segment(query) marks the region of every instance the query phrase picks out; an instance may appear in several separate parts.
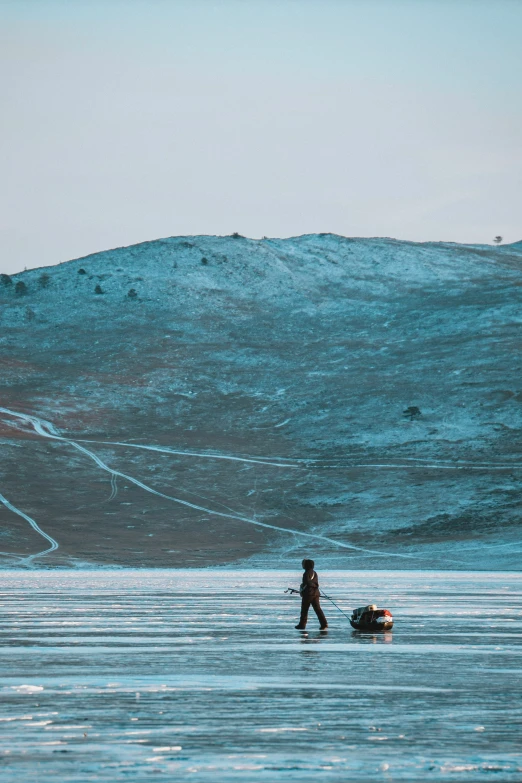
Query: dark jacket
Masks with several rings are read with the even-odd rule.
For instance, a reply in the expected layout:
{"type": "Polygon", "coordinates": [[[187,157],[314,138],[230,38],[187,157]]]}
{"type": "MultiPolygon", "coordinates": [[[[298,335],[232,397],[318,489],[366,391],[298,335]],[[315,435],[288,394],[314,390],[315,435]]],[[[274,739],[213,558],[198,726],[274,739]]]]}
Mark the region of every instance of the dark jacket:
{"type": "Polygon", "coordinates": [[[300,589],[301,596],[311,601],[319,598],[320,594],[318,577],[316,572],[312,569],[311,569],[304,572],[300,589]]]}

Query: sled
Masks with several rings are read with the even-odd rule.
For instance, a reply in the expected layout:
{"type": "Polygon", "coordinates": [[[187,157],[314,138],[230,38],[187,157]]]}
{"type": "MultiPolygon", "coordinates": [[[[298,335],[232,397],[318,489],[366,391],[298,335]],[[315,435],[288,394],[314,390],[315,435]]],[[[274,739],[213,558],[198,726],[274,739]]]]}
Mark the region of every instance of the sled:
{"type": "Polygon", "coordinates": [[[390,630],[393,626],[393,615],[387,610],[383,609],[379,609],[374,604],[359,608],[354,610],[350,619],[351,626],[356,630],[373,632],[390,630]]]}

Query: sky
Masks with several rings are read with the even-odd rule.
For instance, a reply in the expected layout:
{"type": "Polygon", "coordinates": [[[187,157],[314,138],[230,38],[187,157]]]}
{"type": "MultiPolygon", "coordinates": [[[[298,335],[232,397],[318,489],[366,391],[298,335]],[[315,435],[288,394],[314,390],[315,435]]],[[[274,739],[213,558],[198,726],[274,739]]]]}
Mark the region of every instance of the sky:
{"type": "Polygon", "coordinates": [[[160,0],[0,0],[0,273],[49,265],[102,250],[173,235],[240,233],[254,238],[330,231],[347,236],[388,236],[406,240],[487,243],[500,234],[507,243],[522,240],[522,2],[516,0],[160,0]]]}

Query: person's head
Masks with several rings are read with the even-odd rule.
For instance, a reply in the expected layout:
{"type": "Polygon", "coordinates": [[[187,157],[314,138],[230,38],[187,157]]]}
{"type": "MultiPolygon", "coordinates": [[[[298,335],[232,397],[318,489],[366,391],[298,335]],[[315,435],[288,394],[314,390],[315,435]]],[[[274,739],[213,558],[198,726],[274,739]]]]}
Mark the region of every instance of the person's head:
{"type": "Polygon", "coordinates": [[[304,559],[302,562],[302,566],[305,571],[314,569],[314,561],[309,559],[304,559]]]}

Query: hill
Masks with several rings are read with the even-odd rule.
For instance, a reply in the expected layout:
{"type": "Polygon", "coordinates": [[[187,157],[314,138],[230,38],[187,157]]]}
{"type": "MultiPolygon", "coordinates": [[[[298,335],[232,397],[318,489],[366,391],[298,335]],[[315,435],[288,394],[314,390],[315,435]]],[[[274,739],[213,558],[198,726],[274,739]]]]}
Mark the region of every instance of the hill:
{"type": "Polygon", "coordinates": [[[289,239],[248,240],[242,237],[175,237],[114,250],[0,279],[0,501],[2,565],[186,566],[244,564],[285,566],[313,553],[323,565],[357,568],[519,568],[522,396],[521,365],[522,243],[496,247],[310,235],[289,239]]]}

